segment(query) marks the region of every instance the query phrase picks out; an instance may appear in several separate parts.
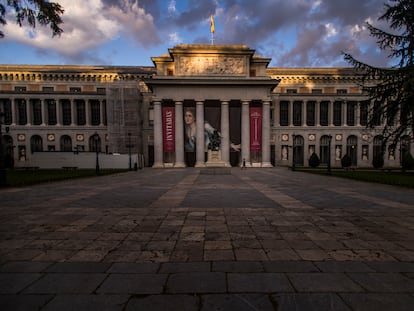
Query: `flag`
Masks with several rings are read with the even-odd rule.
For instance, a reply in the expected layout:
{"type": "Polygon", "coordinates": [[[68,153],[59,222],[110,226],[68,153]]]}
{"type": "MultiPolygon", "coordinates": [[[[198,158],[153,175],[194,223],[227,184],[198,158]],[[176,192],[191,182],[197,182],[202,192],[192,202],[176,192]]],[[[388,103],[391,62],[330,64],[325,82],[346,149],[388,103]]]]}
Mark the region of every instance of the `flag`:
{"type": "Polygon", "coordinates": [[[214,34],[215,30],[214,21],[214,17],[215,16],[211,15],[210,20],[210,29],[212,34],[214,34]]]}

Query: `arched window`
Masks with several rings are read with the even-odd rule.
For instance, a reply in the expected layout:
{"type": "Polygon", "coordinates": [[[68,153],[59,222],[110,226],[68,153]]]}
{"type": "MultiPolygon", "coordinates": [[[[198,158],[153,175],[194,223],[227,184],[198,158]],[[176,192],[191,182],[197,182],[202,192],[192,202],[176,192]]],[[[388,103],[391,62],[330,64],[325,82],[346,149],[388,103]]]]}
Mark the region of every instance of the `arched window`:
{"type": "Polygon", "coordinates": [[[350,157],[352,161],[352,165],[357,165],[357,145],[358,141],[356,136],[354,135],[352,135],[347,138],[347,153],[350,157]]]}
{"type": "Polygon", "coordinates": [[[71,137],[67,135],[62,135],[60,139],[60,151],[66,151],[64,152],[72,151],[72,141],[71,137]]]}
{"type": "Polygon", "coordinates": [[[329,141],[330,137],[327,135],[323,135],[320,140],[320,163],[322,164],[326,164],[328,163],[329,155],[329,141]]]}
{"type": "Polygon", "coordinates": [[[43,143],[42,138],[38,135],[33,135],[30,140],[31,150],[32,154],[34,152],[39,152],[43,151],[43,143]]]}
{"type": "Polygon", "coordinates": [[[101,140],[98,134],[95,134],[89,137],[89,151],[94,152],[99,151],[97,152],[101,152],[101,140]]]}

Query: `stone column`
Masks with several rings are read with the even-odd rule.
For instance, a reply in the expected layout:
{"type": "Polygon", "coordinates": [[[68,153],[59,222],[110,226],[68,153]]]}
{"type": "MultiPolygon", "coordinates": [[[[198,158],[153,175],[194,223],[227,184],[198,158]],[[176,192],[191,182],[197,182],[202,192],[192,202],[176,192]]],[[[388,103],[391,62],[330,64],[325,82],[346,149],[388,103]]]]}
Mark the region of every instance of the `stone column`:
{"type": "Polygon", "coordinates": [[[347,126],[347,108],[348,102],[346,101],[342,101],[341,110],[342,116],[341,120],[342,126],[347,126]]]}
{"type": "Polygon", "coordinates": [[[329,126],[334,126],[333,122],[334,116],[333,107],[334,109],[334,103],[333,101],[329,101],[328,108],[328,112],[329,118],[328,122],[329,126]]]}
{"type": "Polygon", "coordinates": [[[32,110],[31,106],[32,106],[30,103],[30,98],[26,98],[25,101],[26,106],[26,110],[27,120],[26,125],[30,126],[32,123],[32,110]]]}
{"type": "Polygon", "coordinates": [[[205,151],[204,130],[204,102],[202,101],[197,101],[196,104],[196,160],[195,167],[204,167],[205,165],[205,151]]]}
{"type": "Polygon", "coordinates": [[[288,108],[289,118],[289,127],[293,127],[293,101],[289,100],[288,108]]]}
{"type": "Polygon", "coordinates": [[[100,114],[100,126],[103,126],[104,124],[104,111],[103,100],[99,100],[100,114]]]}
{"type": "Polygon", "coordinates": [[[15,98],[11,98],[11,108],[12,120],[12,124],[10,125],[16,125],[17,116],[16,107],[16,103],[15,98]]]}
{"type": "Polygon", "coordinates": [[[159,101],[155,101],[153,102],[154,110],[154,161],[153,168],[162,168],[164,167],[163,160],[163,146],[162,123],[162,119],[161,102],[159,101]]]}
{"type": "Polygon", "coordinates": [[[244,158],[246,162],[246,166],[251,166],[250,159],[250,128],[249,107],[249,101],[242,101],[242,114],[241,135],[241,156],[242,156],[241,160],[242,162],[244,158]]]}
{"type": "Polygon", "coordinates": [[[184,120],[183,113],[183,103],[180,101],[176,101],[175,104],[175,162],[174,167],[182,168],[186,166],[185,164],[184,157],[184,129],[183,118],[184,120]]]}
{"type": "Polygon", "coordinates": [[[75,119],[77,119],[76,116],[76,110],[75,103],[73,98],[70,99],[71,111],[71,126],[75,126],[76,124],[75,119]]]}
{"type": "Polygon", "coordinates": [[[270,160],[270,102],[268,101],[263,101],[262,126],[262,167],[272,167],[270,160]]]}
{"type": "Polygon", "coordinates": [[[47,109],[48,108],[47,106],[45,110],[45,101],[44,99],[40,99],[41,109],[41,126],[45,126],[46,124],[46,116],[48,116],[47,109]]]}
{"type": "Polygon", "coordinates": [[[56,123],[57,121],[56,125],[59,126],[61,125],[61,118],[62,120],[61,111],[61,101],[58,99],[54,99],[56,108],[56,123]]]}
{"type": "Polygon", "coordinates": [[[308,102],[304,100],[302,102],[302,126],[306,127],[307,125],[307,104],[308,102]]]}
{"type": "Polygon", "coordinates": [[[229,105],[228,101],[222,101],[221,104],[221,137],[222,135],[221,144],[221,155],[222,159],[221,160],[226,163],[225,164],[226,167],[230,167],[230,140],[229,119],[229,105]]]}
{"type": "Polygon", "coordinates": [[[320,126],[320,107],[321,101],[319,100],[318,99],[315,103],[315,124],[316,126],[320,126]]]}
{"type": "Polygon", "coordinates": [[[279,127],[280,125],[280,100],[278,99],[274,99],[273,104],[274,102],[274,125],[275,127],[279,127]]]}
{"type": "Polygon", "coordinates": [[[84,100],[85,106],[85,117],[86,123],[85,121],[85,126],[90,126],[91,122],[90,118],[91,104],[91,100],[84,100]]]}

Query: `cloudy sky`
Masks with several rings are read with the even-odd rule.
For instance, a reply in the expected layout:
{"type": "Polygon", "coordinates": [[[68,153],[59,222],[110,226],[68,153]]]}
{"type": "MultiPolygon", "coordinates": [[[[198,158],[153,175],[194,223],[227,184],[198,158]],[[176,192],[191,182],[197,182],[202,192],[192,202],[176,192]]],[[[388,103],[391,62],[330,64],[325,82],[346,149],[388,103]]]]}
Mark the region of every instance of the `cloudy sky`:
{"type": "Polygon", "coordinates": [[[1,26],[5,36],[0,42],[0,64],[77,64],[100,65],[152,66],[151,57],[166,53],[168,48],[181,43],[211,43],[210,22],[210,14],[215,16],[215,44],[245,44],[263,56],[272,58],[271,66],[292,67],[317,67],[346,66],[341,55],[341,51],[347,51],[359,59],[378,66],[387,65],[388,60],[385,54],[378,51],[375,41],[364,26],[367,21],[385,30],[386,25],[378,23],[378,18],[384,11],[384,3],[388,0],[85,0],[54,0],[62,5],[66,12],[62,16],[64,33],[59,37],[52,38],[49,28],[38,27],[34,30],[27,27],[19,28],[9,16],[7,26],[1,26]]]}

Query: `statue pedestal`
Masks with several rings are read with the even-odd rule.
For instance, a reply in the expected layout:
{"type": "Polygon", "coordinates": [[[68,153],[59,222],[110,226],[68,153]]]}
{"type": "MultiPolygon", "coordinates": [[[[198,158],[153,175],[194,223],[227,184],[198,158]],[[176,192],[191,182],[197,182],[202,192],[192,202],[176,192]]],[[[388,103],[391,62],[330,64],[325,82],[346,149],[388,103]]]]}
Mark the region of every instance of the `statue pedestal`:
{"type": "Polygon", "coordinates": [[[206,164],[205,162],[206,167],[226,167],[226,164],[223,160],[222,162],[221,154],[221,150],[216,151],[210,150],[208,150],[207,160],[206,164]]]}

